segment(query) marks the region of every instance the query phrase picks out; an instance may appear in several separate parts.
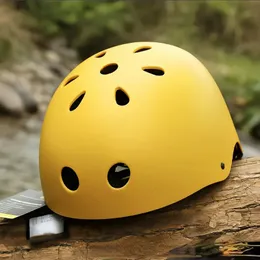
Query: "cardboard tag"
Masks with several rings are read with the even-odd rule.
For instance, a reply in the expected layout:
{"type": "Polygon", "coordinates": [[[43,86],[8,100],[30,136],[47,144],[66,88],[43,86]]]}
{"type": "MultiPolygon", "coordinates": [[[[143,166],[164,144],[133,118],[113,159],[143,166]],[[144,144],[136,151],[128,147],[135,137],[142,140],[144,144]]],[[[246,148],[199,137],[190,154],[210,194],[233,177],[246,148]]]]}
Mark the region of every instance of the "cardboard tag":
{"type": "Polygon", "coordinates": [[[24,215],[28,213],[36,210],[45,206],[44,198],[42,192],[43,191],[27,190],[26,190],[10,197],[0,200],[0,218],[13,219],[24,215]]]}
{"type": "Polygon", "coordinates": [[[40,216],[32,218],[29,221],[29,239],[33,242],[39,242],[48,241],[62,235],[65,231],[64,224],[64,218],[56,214],[48,214],[46,215],[40,216]]]}

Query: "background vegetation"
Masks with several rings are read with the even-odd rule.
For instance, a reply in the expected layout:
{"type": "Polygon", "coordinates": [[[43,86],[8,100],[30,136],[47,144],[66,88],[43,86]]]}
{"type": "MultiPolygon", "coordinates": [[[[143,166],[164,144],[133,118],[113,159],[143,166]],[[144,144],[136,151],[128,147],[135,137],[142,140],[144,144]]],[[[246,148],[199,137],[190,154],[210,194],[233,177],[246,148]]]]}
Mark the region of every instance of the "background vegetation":
{"type": "Polygon", "coordinates": [[[151,40],[169,43],[185,48],[200,58],[212,73],[220,87],[228,103],[237,127],[251,132],[260,138],[260,134],[257,130],[260,119],[260,91],[259,72],[260,66],[259,62],[260,52],[260,2],[254,1],[161,1],[156,0],[142,1],[138,0],[126,1],[105,0],[101,1],[42,1],[28,0],[24,1],[8,0],[2,0],[0,11],[0,66],[4,66],[25,55],[29,55],[31,48],[47,48],[52,40],[60,37],[65,38],[68,46],[77,50],[80,59],[82,60],[94,53],[108,47],[121,43],[139,40],[151,40]]]}

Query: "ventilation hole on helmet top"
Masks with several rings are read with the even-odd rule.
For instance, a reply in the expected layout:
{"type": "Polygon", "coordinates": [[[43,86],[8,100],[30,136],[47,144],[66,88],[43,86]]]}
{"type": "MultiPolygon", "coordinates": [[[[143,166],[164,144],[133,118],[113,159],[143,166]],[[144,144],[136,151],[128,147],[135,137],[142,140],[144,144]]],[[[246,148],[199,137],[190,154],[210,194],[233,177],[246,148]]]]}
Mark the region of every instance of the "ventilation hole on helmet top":
{"type": "Polygon", "coordinates": [[[134,53],[137,53],[149,50],[152,48],[149,46],[142,46],[144,47],[140,47],[135,50],[134,53]]]}
{"type": "Polygon", "coordinates": [[[85,95],[85,92],[84,92],[78,96],[73,102],[70,107],[70,111],[73,111],[74,110],[79,106],[83,99],[85,95]]]}
{"type": "Polygon", "coordinates": [[[61,174],[62,180],[64,184],[68,189],[72,191],[76,191],[78,189],[79,185],[79,180],[77,175],[74,170],[69,167],[64,167],[61,172],[61,174]]]}
{"type": "Polygon", "coordinates": [[[104,75],[110,74],[117,70],[118,66],[116,63],[112,63],[112,64],[107,65],[101,69],[100,73],[104,75]]]}
{"type": "Polygon", "coordinates": [[[151,74],[158,76],[160,76],[164,75],[164,70],[158,67],[152,67],[154,68],[150,67],[149,68],[147,67],[143,68],[142,67],[143,71],[144,71],[151,74]]]}
{"type": "Polygon", "coordinates": [[[128,182],[130,178],[130,170],[128,166],[126,164],[122,163],[117,163],[110,168],[107,176],[108,182],[113,188],[121,188],[125,186],[128,182]]]}
{"type": "Polygon", "coordinates": [[[63,85],[66,86],[67,85],[79,77],[78,75],[75,75],[73,76],[67,80],[65,84],[63,85]]]}
{"type": "Polygon", "coordinates": [[[225,165],[222,161],[221,165],[221,169],[223,169],[224,171],[225,167],[225,165]]]}
{"type": "Polygon", "coordinates": [[[105,56],[106,52],[107,51],[102,51],[104,52],[99,53],[94,57],[99,58],[100,58],[104,56],[105,56]]]}
{"type": "Polygon", "coordinates": [[[115,94],[116,102],[118,105],[123,106],[127,105],[129,102],[130,101],[128,96],[125,92],[124,90],[119,88],[120,89],[117,89],[115,94]]]}

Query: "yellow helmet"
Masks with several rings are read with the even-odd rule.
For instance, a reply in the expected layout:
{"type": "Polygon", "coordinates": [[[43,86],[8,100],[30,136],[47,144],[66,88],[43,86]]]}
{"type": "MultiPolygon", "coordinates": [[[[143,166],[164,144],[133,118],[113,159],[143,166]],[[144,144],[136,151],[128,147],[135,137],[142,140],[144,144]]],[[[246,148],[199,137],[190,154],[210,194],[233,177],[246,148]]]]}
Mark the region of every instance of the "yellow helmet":
{"type": "Polygon", "coordinates": [[[40,175],[43,192],[47,206],[56,213],[66,217],[81,219],[106,219],[123,217],[140,214],[161,208],[181,200],[203,188],[214,183],[222,181],[229,176],[233,160],[242,158],[242,150],[238,136],[227,106],[215,81],[203,64],[190,53],[178,47],[158,42],[134,42],[111,47],[85,60],[69,73],[57,89],[48,106],[42,127],[40,142],[40,175]]]}

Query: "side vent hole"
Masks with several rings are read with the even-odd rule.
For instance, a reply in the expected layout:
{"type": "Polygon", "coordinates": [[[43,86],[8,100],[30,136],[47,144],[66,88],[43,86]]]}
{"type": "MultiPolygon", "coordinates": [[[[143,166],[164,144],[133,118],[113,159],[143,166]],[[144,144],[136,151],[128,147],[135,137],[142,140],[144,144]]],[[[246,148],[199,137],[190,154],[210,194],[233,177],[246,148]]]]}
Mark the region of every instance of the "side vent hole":
{"type": "Polygon", "coordinates": [[[137,53],[149,50],[152,48],[148,46],[144,46],[142,47],[141,47],[135,50],[134,53],[137,53]]]}
{"type": "Polygon", "coordinates": [[[125,91],[121,89],[117,89],[115,94],[116,102],[118,105],[123,106],[127,105],[128,104],[130,100],[128,96],[125,92],[125,91]]]}
{"type": "Polygon", "coordinates": [[[67,80],[67,82],[63,85],[66,86],[67,85],[79,77],[80,76],[76,75],[74,76],[73,76],[67,80]]]}
{"type": "Polygon", "coordinates": [[[118,66],[116,63],[112,63],[112,64],[107,65],[101,69],[100,73],[104,75],[110,74],[117,70],[118,66]]]}
{"type": "Polygon", "coordinates": [[[128,182],[130,178],[130,170],[128,166],[126,164],[122,163],[118,163],[114,165],[109,169],[107,177],[108,181],[109,184],[114,188],[121,188],[125,186],[128,182]]]}
{"type": "Polygon", "coordinates": [[[61,174],[62,180],[64,184],[68,189],[72,191],[76,191],[78,189],[79,185],[79,180],[77,175],[75,171],[69,167],[64,167],[61,172],[61,174]]]}
{"type": "Polygon", "coordinates": [[[225,165],[222,161],[221,165],[221,169],[224,170],[225,169],[225,165]]]}
{"type": "Polygon", "coordinates": [[[239,160],[243,157],[243,153],[241,148],[238,142],[237,142],[234,147],[233,156],[233,161],[238,160],[239,160]]]}
{"type": "Polygon", "coordinates": [[[84,92],[78,96],[73,102],[70,107],[70,111],[73,111],[74,110],[79,106],[83,99],[85,95],[85,92],[84,92]]]}
{"type": "Polygon", "coordinates": [[[99,53],[94,57],[99,58],[100,58],[104,56],[105,56],[106,52],[107,51],[102,51],[104,52],[99,53]]]}
{"type": "Polygon", "coordinates": [[[143,70],[144,71],[148,73],[152,74],[156,76],[160,76],[164,75],[164,70],[158,67],[153,67],[155,68],[142,68],[143,70]]]}

